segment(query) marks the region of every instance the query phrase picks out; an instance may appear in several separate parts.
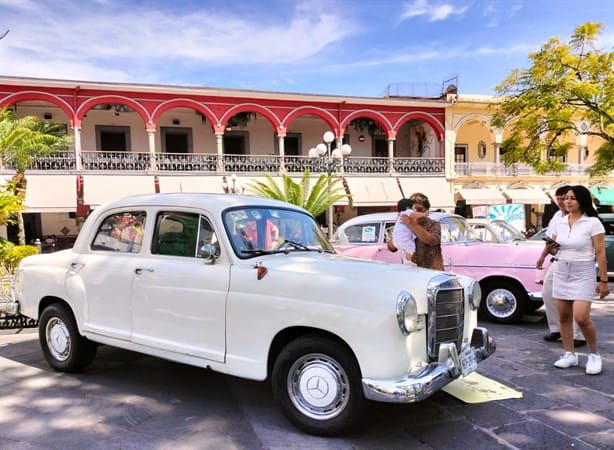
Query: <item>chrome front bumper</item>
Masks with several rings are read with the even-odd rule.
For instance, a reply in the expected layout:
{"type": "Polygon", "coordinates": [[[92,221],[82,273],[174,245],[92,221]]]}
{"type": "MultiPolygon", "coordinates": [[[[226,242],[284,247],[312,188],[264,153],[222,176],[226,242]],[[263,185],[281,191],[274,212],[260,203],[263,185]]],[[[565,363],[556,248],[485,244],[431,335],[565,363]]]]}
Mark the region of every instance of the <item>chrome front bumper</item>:
{"type": "MultiPolygon", "coordinates": [[[[440,344],[438,362],[433,362],[414,373],[410,373],[400,379],[394,380],[369,379],[365,378],[362,380],[363,390],[366,398],[376,401],[398,403],[410,403],[424,400],[461,375],[461,366],[458,352],[454,344],[440,344]]],[[[490,337],[486,328],[476,327],[473,332],[470,345],[478,362],[488,358],[496,349],[495,341],[490,337]]]]}
{"type": "Polygon", "coordinates": [[[19,302],[15,300],[8,301],[4,301],[0,298],[0,314],[2,314],[15,315],[19,313],[19,302]]]}
{"type": "Polygon", "coordinates": [[[536,292],[530,292],[529,291],[528,296],[531,301],[543,301],[542,291],[538,291],[536,292]]]}

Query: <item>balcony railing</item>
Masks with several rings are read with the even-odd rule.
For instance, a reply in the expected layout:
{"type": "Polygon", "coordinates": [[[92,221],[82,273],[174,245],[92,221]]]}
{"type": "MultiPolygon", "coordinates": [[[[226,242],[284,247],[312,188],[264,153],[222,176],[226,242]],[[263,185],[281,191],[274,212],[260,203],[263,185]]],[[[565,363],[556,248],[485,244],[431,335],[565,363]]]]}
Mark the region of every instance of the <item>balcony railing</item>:
{"type": "MultiPolygon", "coordinates": [[[[270,174],[280,173],[281,169],[288,173],[302,173],[307,168],[313,173],[326,173],[327,167],[323,160],[306,156],[286,156],[282,159],[279,155],[224,155],[196,153],[158,153],[123,151],[81,151],[81,167],[84,172],[92,171],[151,172],[186,172],[270,174]]],[[[391,162],[388,158],[348,156],[343,159],[343,173],[354,175],[386,174],[392,171],[399,175],[428,176],[445,174],[445,158],[394,158],[391,162]]],[[[533,168],[525,164],[518,163],[507,166],[500,164],[478,162],[480,163],[454,163],[455,177],[495,176],[503,177],[534,176],[538,175],[533,168]]],[[[27,169],[33,171],[77,171],[77,163],[74,152],[66,151],[43,157],[34,158],[27,169]]],[[[586,176],[586,170],[589,166],[585,164],[569,164],[561,172],[549,172],[544,175],[552,176],[586,176]]],[[[12,164],[4,163],[3,168],[9,170],[16,170],[12,164]]]]}
{"type": "MultiPolygon", "coordinates": [[[[489,163],[455,163],[455,173],[457,177],[493,176],[500,177],[534,176],[538,175],[533,168],[525,164],[517,163],[507,166],[503,164],[489,163]]],[[[548,172],[544,175],[555,176],[587,176],[586,170],[589,166],[585,164],[567,164],[566,168],[559,172],[548,172]]]]}
{"type": "MultiPolygon", "coordinates": [[[[283,170],[288,173],[302,173],[307,168],[313,173],[326,173],[328,168],[322,159],[302,156],[254,155],[225,155],[194,153],[157,153],[126,151],[82,151],[80,164],[82,172],[186,172],[276,174],[283,170]]],[[[353,175],[386,174],[392,170],[396,173],[420,176],[445,175],[445,158],[394,158],[391,162],[388,158],[376,157],[362,157],[350,156],[343,159],[343,173],[353,175]]],[[[67,151],[48,156],[33,158],[27,169],[33,171],[77,171],[77,163],[74,152],[67,151]]],[[[3,169],[16,170],[12,164],[4,164],[3,169]]],[[[341,165],[336,169],[341,172],[341,165]]]]}

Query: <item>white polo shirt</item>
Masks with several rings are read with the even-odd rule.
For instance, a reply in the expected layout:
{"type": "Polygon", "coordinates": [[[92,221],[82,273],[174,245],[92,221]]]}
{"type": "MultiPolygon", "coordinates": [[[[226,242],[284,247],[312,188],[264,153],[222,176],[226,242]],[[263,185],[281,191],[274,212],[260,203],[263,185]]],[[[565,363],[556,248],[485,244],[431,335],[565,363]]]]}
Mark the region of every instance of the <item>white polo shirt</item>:
{"type": "Polygon", "coordinates": [[[568,216],[566,216],[556,224],[556,229],[552,231],[553,237],[560,245],[560,251],[558,255],[558,260],[569,261],[593,261],[595,258],[595,253],[592,241],[592,237],[599,234],[605,234],[605,229],[600,220],[596,217],[590,217],[583,215],[574,224],[570,229],[568,220],[568,216]]]}
{"type": "Polygon", "coordinates": [[[557,226],[559,221],[563,220],[566,216],[560,208],[552,217],[547,226],[545,233],[547,236],[552,238],[553,233],[557,226]]]}

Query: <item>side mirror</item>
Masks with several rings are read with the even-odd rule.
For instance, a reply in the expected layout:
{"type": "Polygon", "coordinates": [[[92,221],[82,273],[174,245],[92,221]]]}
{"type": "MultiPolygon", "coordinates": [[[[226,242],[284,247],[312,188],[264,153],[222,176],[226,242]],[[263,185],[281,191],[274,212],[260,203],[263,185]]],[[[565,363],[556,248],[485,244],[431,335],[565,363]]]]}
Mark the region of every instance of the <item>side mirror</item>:
{"type": "Polygon", "coordinates": [[[205,244],[200,247],[198,255],[199,258],[204,259],[207,264],[214,264],[216,260],[219,255],[219,247],[215,244],[205,244]]]}

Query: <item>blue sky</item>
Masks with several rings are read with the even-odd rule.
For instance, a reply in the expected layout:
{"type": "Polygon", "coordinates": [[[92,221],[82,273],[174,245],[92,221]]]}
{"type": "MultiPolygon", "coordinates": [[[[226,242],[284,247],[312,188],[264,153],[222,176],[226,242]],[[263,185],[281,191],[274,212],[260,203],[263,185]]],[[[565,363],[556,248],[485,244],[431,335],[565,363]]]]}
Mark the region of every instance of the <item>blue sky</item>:
{"type": "Polygon", "coordinates": [[[610,51],[614,46],[614,8],[611,0],[278,0],[229,1],[219,0],[184,1],[86,0],[0,0],[0,35],[8,29],[9,33],[0,42],[0,75],[114,82],[169,84],[291,92],[376,97],[384,96],[388,85],[400,86],[400,94],[438,95],[444,80],[458,76],[459,92],[466,94],[493,94],[495,87],[515,68],[529,67],[528,55],[552,36],[567,41],[576,26],[587,21],[602,22],[606,27],[598,45],[610,51]]]}

